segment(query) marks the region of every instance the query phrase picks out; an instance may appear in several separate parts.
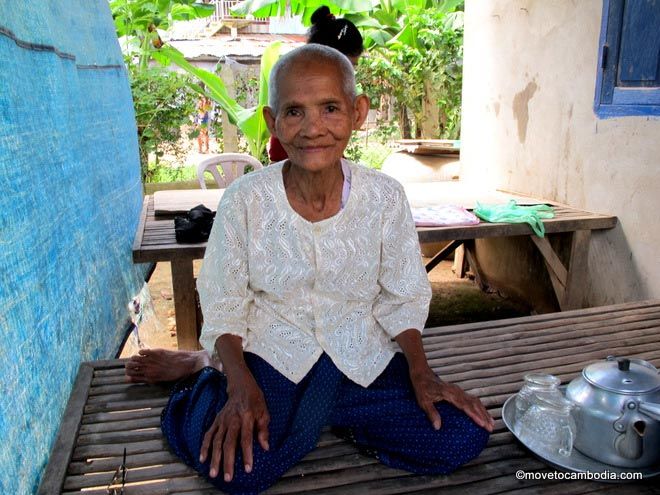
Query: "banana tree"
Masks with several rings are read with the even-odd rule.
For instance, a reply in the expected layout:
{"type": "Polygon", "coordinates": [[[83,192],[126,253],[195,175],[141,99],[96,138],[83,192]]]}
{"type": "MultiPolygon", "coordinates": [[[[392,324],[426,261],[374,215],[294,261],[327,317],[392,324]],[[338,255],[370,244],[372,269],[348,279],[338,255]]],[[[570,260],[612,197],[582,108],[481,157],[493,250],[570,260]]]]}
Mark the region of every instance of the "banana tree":
{"type": "Polygon", "coordinates": [[[354,12],[346,14],[345,18],[351,20],[360,30],[364,38],[365,48],[369,49],[373,47],[383,47],[390,43],[401,43],[414,48],[418,48],[418,31],[415,24],[411,22],[412,17],[431,11],[436,15],[445,16],[455,11],[464,4],[464,0],[374,0],[373,7],[369,12],[354,12]]]}
{"type": "Polygon", "coordinates": [[[138,68],[145,70],[152,55],[153,51],[161,47],[162,43],[158,34],[158,30],[168,30],[174,21],[195,19],[211,16],[215,11],[215,5],[200,3],[196,0],[112,0],[109,2],[118,38],[123,40],[123,49],[124,53],[130,52],[138,55],[138,68]]]}
{"type": "Polygon", "coordinates": [[[311,16],[316,9],[322,6],[327,6],[334,15],[343,15],[347,13],[368,12],[373,9],[372,0],[244,0],[236,5],[231,10],[232,14],[239,17],[244,17],[251,15],[257,18],[280,17],[289,13],[295,16],[301,16],[304,25],[309,25],[311,21],[311,16]]]}
{"type": "Polygon", "coordinates": [[[205,90],[199,85],[195,84],[191,86],[201,94],[206,95],[216,102],[228,116],[230,122],[238,127],[246,139],[251,155],[258,158],[263,155],[269,137],[269,133],[263,115],[263,108],[268,105],[268,80],[273,66],[280,56],[281,42],[278,41],[270,44],[265,50],[261,58],[259,91],[257,105],[249,108],[242,107],[235,99],[231,97],[223,80],[216,74],[197,67],[188,62],[180,51],[168,44],[159,49],[155,57],[165,65],[171,62],[195,77],[204,85],[205,90]]]}

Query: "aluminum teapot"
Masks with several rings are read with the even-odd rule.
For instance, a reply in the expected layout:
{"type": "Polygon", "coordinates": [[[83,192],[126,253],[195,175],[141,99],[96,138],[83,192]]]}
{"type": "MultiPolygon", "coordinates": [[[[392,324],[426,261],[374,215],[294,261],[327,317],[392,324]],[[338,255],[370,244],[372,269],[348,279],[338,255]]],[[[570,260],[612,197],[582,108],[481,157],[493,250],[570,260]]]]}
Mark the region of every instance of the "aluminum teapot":
{"type": "Polygon", "coordinates": [[[581,376],[571,381],[566,390],[566,397],[577,405],[574,412],[577,429],[574,447],[587,456],[610,465],[631,468],[640,468],[660,464],[660,373],[652,364],[640,359],[617,358],[611,356],[606,359],[587,366],[583,371],[581,376]]]}

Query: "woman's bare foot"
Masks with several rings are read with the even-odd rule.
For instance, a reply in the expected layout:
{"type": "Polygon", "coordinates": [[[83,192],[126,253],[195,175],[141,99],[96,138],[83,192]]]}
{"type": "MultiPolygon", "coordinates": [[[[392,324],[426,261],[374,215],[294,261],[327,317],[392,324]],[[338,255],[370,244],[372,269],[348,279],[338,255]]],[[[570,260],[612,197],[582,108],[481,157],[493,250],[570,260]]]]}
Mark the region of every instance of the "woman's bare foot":
{"type": "Polygon", "coordinates": [[[133,356],[126,362],[125,369],[126,380],[130,382],[143,383],[154,383],[175,381],[190,375],[200,370],[206,366],[213,366],[213,362],[206,351],[178,351],[162,349],[141,349],[137,355],[133,356]]]}

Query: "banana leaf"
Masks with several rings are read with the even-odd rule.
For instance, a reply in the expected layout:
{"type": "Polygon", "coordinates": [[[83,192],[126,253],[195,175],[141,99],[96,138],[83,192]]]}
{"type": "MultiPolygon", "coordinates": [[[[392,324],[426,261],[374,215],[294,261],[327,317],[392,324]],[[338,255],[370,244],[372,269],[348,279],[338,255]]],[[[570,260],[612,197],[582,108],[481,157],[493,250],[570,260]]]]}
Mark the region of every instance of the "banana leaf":
{"type": "Polygon", "coordinates": [[[223,80],[216,74],[194,66],[188,62],[180,51],[173,47],[168,45],[163,46],[158,52],[158,58],[160,62],[165,64],[172,62],[190,74],[196,77],[205,85],[205,90],[197,85],[191,85],[195,90],[210,97],[225,111],[230,122],[238,127],[245,137],[252,155],[257,158],[261,157],[270,136],[263,116],[263,109],[268,103],[268,80],[273,66],[279,58],[281,46],[281,42],[270,43],[262,55],[259,79],[260,83],[258,99],[258,103],[255,107],[245,108],[238,104],[235,99],[230,96],[223,80]]]}
{"type": "Polygon", "coordinates": [[[303,24],[307,26],[311,25],[311,16],[315,10],[321,6],[327,6],[334,15],[342,15],[347,13],[370,12],[373,8],[373,4],[372,0],[335,0],[331,1],[327,0],[244,0],[231,9],[231,14],[241,17],[252,15],[257,18],[262,18],[284,16],[287,12],[287,4],[289,4],[291,14],[296,16],[298,15],[302,16],[303,24]]]}

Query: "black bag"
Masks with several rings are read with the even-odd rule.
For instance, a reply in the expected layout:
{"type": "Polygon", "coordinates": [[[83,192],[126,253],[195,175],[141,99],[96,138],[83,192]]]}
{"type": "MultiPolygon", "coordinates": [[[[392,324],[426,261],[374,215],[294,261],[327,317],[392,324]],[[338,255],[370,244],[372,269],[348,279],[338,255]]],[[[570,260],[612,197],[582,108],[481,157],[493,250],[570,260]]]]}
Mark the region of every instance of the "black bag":
{"type": "Polygon", "coordinates": [[[174,218],[175,230],[175,235],[177,243],[199,243],[208,241],[214,219],[215,213],[203,205],[198,205],[187,212],[186,216],[178,216],[174,218]]]}

